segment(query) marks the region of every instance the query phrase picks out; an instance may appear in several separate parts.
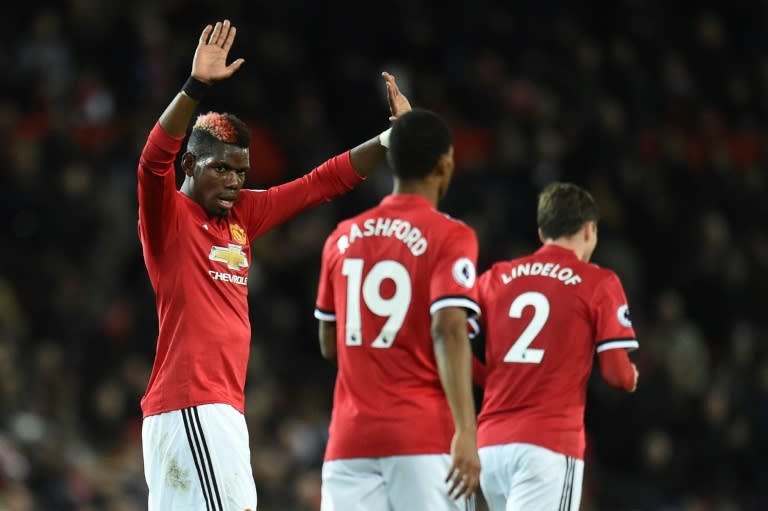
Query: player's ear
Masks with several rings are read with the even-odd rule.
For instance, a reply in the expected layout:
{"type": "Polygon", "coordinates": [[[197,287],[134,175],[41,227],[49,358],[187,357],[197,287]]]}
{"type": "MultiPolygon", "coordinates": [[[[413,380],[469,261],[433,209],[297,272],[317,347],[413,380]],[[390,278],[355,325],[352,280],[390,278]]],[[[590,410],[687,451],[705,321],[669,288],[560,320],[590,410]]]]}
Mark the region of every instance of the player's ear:
{"type": "Polygon", "coordinates": [[[443,154],[439,157],[435,167],[432,172],[435,176],[442,180],[446,179],[450,179],[452,175],[454,167],[454,162],[452,154],[452,150],[443,154]]]}
{"type": "Polygon", "coordinates": [[[189,152],[185,152],[181,159],[181,167],[184,172],[187,176],[192,176],[196,165],[196,156],[189,152]]]}
{"type": "Polygon", "coordinates": [[[584,241],[587,242],[591,241],[593,237],[595,237],[597,233],[597,227],[595,221],[587,221],[584,225],[582,229],[582,233],[584,241]]]}

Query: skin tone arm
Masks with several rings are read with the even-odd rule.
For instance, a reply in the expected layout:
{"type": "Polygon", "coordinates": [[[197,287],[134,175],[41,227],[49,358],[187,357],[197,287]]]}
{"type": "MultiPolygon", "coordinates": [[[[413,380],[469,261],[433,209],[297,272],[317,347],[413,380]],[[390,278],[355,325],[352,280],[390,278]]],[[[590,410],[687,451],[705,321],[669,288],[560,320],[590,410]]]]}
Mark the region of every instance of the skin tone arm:
{"type": "Polygon", "coordinates": [[[336,322],[322,321],[319,322],[319,338],[321,354],[327,360],[337,366],[336,328],[336,322]]]}
{"type": "Polygon", "coordinates": [[[437,311],[433,316],[432,331],[436,359],[442,385],[452,413],[455,429],[451,447],[452,465],[446,478],[450,483],[449,495],[455,498],[471,495],[479,485],[480,463],[476,445],[477,429],[471,375],[471,350],[466,328],[467,316],[465,309],[455,307],[447,307],[437,311]]]}
{"type": "MultiPolygon", "coordinates": [[[[206,26],[201,35],[193,60],[191,76],[196,79],[209,85],[215,82],[229,78],[243,65],[244,59],[240,58],[228,65],[226,63],[227,57],[235,39],[236,29],[228,20],[214,24],[206,26]]],[[[184,136],[199,103],[182,92],[179,92],[162,114],[159,120],[161,126],[169,134],[177,137],[184,136]]]]}

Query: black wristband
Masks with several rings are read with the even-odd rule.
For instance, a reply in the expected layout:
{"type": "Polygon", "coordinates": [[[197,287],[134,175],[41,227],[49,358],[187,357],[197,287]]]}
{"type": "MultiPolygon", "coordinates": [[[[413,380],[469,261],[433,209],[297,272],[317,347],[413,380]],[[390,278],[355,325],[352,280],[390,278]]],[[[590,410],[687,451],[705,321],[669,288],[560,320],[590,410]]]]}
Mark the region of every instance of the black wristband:
{"type": "Polygon", "coordinates": [[[182,87],[182,91],[193,100],[200,102],[210,89],[212,85],[210,85],[198,80],[192,76],[190,76],[182,87]]]}

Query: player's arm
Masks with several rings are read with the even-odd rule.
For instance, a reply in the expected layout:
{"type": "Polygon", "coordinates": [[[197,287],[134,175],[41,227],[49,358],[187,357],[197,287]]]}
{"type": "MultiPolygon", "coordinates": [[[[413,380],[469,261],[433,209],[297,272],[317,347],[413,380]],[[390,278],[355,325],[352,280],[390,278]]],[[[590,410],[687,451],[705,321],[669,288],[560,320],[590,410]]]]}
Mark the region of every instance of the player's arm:
{"type": "Polygon", "coordinates": [[[459,307],[443,307],[432,314],[432,333],[436,360],[440,378],[454,420],[455,432],[451,448],[453,464],[447,478],[451,482],[448,494],[456,498],[471,495],[479,483],[480,464],[476,445],[477,429],[474,399],[472,391],[471,358],[471,350],[467,332],[467,311],[459,307]]]}
{"type": "Polygon", "coordinates": [[[610,386],[630,392],[634,392],[636,390],[639,373],[634,363],[631,362],[626,349],[610,349],[599,352],[598,357],[601,374],[603,378],[610,386]]]}
{"type": "Polygon", "coordinates": [[[185,84],[184,91],[177,94],[160,117],[159,122],[163,129],[171,136],[184,136],[189,124],[196,110],[206,86],[210,86],[215,82],[229,78],[243,65],[244,59],[240,58],[228,65],[226,63],[227,57],[235,39],[236,29],[227,19],[222,22],[218,22],[213,26],[207,25],[200,36],[194,56],[192,65],[191,78],[199,83],[190,86],[185,84]]]}
{"type": "Polygon", "coordinates": [[[606,272],[605,277],[595,289],[595,295],[593,296],[596,337],[599,341],[596,348],[597,350],[601,375],[610,386],[630,392],[636,389],[638,377],[637,367],[629,360],[628,351],[638,348],[639,344],[630,319],[626,296],[618,276],[612,272],[606,272]]]}
{"type": "Polygon", "coordinates": [[[336,329],[336,322],[320,320],[318,332],[321,355],[327,360],[337,365],[336,329]]]}
{"type": "MultiPolygon", "coordinates": [[[[176,189],[174,162],[180,150],[189,123],[197,107],[199,96],[196,100],[186,92],[179,92],[161,115],[159,121],[152,129],[140,156],[138,174],[138,196],[140,231],[142,239],[150,252],[160,253],[171,240],[170,229],[174,223],[175,207],[174,197],[176,189]]],[[[227,66],[225,60],[234,40],[236,29],[227,20],[218,23],[213,27],[209,25],[203,30],[194,56],[190,81],[183,89],[194,96],[214,82],[231,76],[242,64],[242,58],[227,66]]]]}
{"type": "Polygon", "coordinates": [[[319,321],[318,328],[318,336],[321,354],[327,360],[337,365],[337,353],[336,340],[337,330],[336,315],[334,309],[334,291],[333,280],[331,276],[333,263],[332,256],[335,246],[335,237],[333,232],[325,241],[322,252],[317,294],[316,305],[313,316],[319,321]]]}
{"type": "MultiPolygon", "coordinates": [[[[249,216],[250,220],[249,233],[255,237],[286,221],[305,210],[330,201],[337,197],[350,191],[383,162],[386,152],[386,138],[382,134],[372,138],[351,149],[329,159],[308,173],[290,182],[272,187],[262,193],[254,194],[254,205],[249,216]]],[[[412,109],[408,100],[397,87],[394,77],[388,73],[382,73],[386,83],[390,113],[389,119],[393,120],[412,109]]]]}

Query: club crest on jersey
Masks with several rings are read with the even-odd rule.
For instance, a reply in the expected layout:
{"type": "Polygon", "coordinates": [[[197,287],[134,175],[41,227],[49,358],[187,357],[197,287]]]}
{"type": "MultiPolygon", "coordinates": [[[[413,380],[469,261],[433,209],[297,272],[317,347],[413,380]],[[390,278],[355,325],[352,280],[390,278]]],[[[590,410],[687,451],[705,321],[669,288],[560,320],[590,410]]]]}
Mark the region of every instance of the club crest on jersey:
{"type": "Polygon", "coordinates": [[[229,224],[230,232],[233,240],[242,245],[245,245],[247,242],[247,238],[246,234],[245,229],[238,224],[229,224]]]}
{"type": "Polygon", "coordinates": [[[209,256],[210,260],[227,264],[227,268],[234,270],[241,270],[249,266],[247,258],[245,253],[242,249],[241,245],[229,243],[227,247],[212,246],[209,256]]]}
{"type": "Polygon", "coordinates": [[[630,318],[629,309],[627,304],[622,304],[617,310],[617,318],[620,324],[625,327],[630,328],[632,327],[632,322],[630,318]]]}
{"type": "Polygon", "coordinates": [[[469,258],[463,257],[456,260],[453,265],[452,272],[455,281],[462,286],[468,288],[472,288],[476,278],[476,272],[474,264],[469,258]]]}

